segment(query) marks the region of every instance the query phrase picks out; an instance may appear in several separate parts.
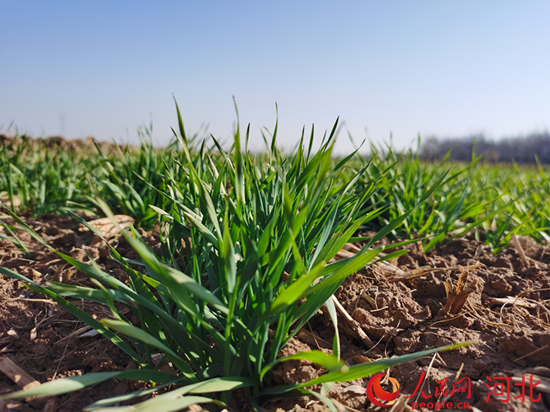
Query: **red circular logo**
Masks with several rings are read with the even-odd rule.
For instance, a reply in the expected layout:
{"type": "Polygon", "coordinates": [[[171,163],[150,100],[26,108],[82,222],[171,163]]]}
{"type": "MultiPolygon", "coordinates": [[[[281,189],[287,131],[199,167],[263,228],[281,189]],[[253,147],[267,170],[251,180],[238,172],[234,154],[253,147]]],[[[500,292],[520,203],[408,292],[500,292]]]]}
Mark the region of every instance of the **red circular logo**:
{"type": "Polygon", "coordinates": [[[400,386],[398,382],[395,378],[389,377],[388,378],[392,385],[393,389],[391,393],[384,390],[380,385],[380,381],[386,374],[382,373],[375,376],[369,380],[366,390],[367,396],[370,401],[375,405],[381,407],[387,407],[393,405],[400,394],[400,386]],[[385,403],[381,402],[385,400],[385,403]]]}

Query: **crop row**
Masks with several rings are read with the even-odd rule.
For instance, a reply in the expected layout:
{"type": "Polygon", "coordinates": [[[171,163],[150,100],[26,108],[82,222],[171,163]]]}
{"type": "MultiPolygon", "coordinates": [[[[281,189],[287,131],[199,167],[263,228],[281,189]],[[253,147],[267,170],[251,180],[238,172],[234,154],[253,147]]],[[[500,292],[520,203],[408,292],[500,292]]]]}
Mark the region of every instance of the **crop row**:
{"type": "MultiPolygon", "coordinates": [[[[475,156],[471,162],[451,165],[446,158],[438,163],[421,161],[416,152],[398,153],[389,148],[371,145],[370,155],[364,156],[355,153],[344,159],[332,155],[328,167],[339,172],[334,185],[346,185],[360,170],[364,170],[348,191],[358,197],[372,186],[376,188],[363,207],[384,208],[380,216],[365,225],[365,229],[377,230],[393,219],[416,207],[401,226],[392,231],[393,238],[422,238],[426,249],[430,249],[450,236],[459,236],[472,230],[496,252],[509,243],[512,233],[532,236],[538,242],[550,240],[550,171],[549,167],[484,164],[475,156]],[[425,203],[419,202],[430,188],[451,169],[449,173],[425,203]],[[346,167],[337,167],[343,161],[346,167]]],[[[103,199],[114,212],[130,215],[136,220],[136,225],[149,229],[159,221],[158,209],[164,210],[173,201],[160,194],[167,189],[166,181],[184,182],[188,175],[182,148],[175,138],[167,147],[153,148],[150,128],[139,129],[140,146],[126,146],[89,144],[77,150],[72,146],[18,136],[3,144],[0,150],[0,199],[7,205],[36,217],[49,212],[64,214],[80,209],[102,215],[96,199],[103,199]]],[[[195,136],[187,141],[192,163],[209,185],[216,177],[216,172],[227,159],[235,157],[235,145],[225,152],[215,139],[200,140],[195,136]]],[[[304,138],[291,154],[283,154],[266,142],[267,151],[262,154],[246,154],[252,165],[243,176],[245,185],[253,183],[253,176],[260,168],[283,169],[299,156],[304,138]]],[[[311,156],[312,132],[307,147],[306,162],[311,156]]],[[[227,181],[222,183],[231,193],[233,182],[227,181]]],[[[334,201],[328,197],[326,203],[334,201]]]]}
{"type": "MultiPolygon", "coordinates": [[[[53,282],[43,285],[2,266],[0,272],[24,282],[31,290],[45,294],[120,348],[141,366],[139,370],[95,373],[52,381],[27,391],[4,395],[2,399],[61,394],[115,377],[153,382],[156,387],[95,402],[88,409],[158,411],[176,411],[194,403],[212,403],[224,407],[233,390],[240,389],[255,411],[269,396],[311,395],[323,400],[331,410],[337,411],[327,396],[334,382],[355,380],[437,350],[457,348],[460,344],[347,367],[340,357],[339,326],[333,295],[347,277],[374,262],[395,258],[408,251],[393,249],[422,237],[427,250],[449,237],[476,230],[498,251],[513,233],[528,233],[539,240],[547,235],[549,205],[542,200],[549,174],[543,169],[496,168],[480,165],[478,160],[451,168],[444,162],[438,165],[420,162],[412,152],[402,155],[372,147],[370,159],[353,153],[343,159],[333,156],[336,126],[323,137],[319,150],[313,151],[313,132],[307,137],[303,135],[294,151],[287,155],[277,149],[277,125],[262,155],[248,152],[248,128],[242,137],[238,127],[231,147],[226,150],[213,138],[211,144],[187,136],[178,110],[179,129],[172,144],[157,151],[145,132],[139,148],[79,150],[47,146],[19,137],[2,149],[0,188],[8,206],[34,215],[50,212],[69,213],[80,208],[112,217],[113,211],[132,215],[140,226],[148,228],[158,223],[162,245],[160,257],[151,250],[133,227],[122,233],[141,258],[128,260],[109,244],[111,257],[128,275],[120,279],[102,270],[93,260],[86,264],[53,249],[9,208],[4,209],[18,225],[5,225],[5,236],[23,249],[16,232],[22,229],[92,279],[94,287],[53,282]],[[334,324],[332,355],[313,350],[278,359],[279,352],[324,305],[334,324]],[[306,359],[322,366],[329,372],[307,382],[273,387],[271,376],[274,366],[289,359],[306,359]],[[85,299],[104,306],[112,316],[98,321],[75,305],[73,299],[85,299]],[[332,259],[348,242],[363,242],[358,254],[341,260],[332,259]],[[115,406],[123,401],[136,400],[168,386],[173,389],[131,407],[115,406]],[[161,362],[171,362],[178,374],[160,372],[161,362]],[[378,244],[385,236],[393,240],[387,247],[378,244]],[[316,384],[322,384],[319,394],[310,390],[316,384]],[[140,321],[130,322],[126,312],[140,321]]],[[[100,237],[101,233],[73,214],[100,237]]]]}

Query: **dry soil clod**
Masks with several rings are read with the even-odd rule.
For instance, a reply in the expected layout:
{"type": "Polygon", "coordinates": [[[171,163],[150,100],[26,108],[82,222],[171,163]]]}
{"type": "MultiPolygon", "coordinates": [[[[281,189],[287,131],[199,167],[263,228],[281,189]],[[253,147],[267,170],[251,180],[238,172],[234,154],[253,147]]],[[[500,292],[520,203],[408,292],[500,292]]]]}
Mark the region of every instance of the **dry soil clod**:
{"type": "MultiPolygon", "coordinates": [[[[108,240],[111,238],[116,236],[123,229],[130,226],[134,223],[134,219],[132,217],[125,215],[116,215],[112,218],[119,224],[115,225],[109,217],[97,219],[88,222],[88,224],[98,231],[104,238],[108,240]]],[[[92,241],[90,245],[95,245],[101,243],[101,239],[96,235],[92,241]]],[[[80,230],[83,232],[89,231],[89,228],[82,226],[80,230]]]]}

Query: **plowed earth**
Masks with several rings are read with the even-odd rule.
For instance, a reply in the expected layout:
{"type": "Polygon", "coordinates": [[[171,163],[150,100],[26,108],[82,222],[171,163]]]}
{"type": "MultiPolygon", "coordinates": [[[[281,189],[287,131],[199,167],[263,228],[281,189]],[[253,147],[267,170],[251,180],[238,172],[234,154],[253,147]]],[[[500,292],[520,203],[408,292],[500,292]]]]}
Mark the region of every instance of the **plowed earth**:
{"type": "MultiPolygon", "coordinates": [[[[389,375],[400,384],[401,398],[392,408],[374,406],[365,395],[368,378],[333,385],[327,396],[351,411],[391,410],[398,412],[422,402],[453,404],[455,408],[467,401],[471,410],[492,411],[550,411],[550,381],[550,255],[542,248],[536,247],[529,251],[527,260],[522,260],[516,249],[509,247],[494,257],[487,245],[465,238],[449,242],[432,253],[424,254],[414,245],[407,247],[411,252],[391,263],[412,276],[409,280],[395,281],[380,264],[371,266],[348,278],[338,290],[336,298],[369,338],[361,340],[351,323],[340,317],[341,357],[350,365],[466,341],[474,341],[472,345],[390,368],[389,375]],[[450,306],[447,290],[456,292],[460,277],[469,296],[450,306]],[[469,378],[471,392],[451,392],[455,381],[467,382],[469,378]],[[494,383],[503,383],[504,395],[496,396],[494,383]],[[525,377],[525,401],[520,397],[522,393],[521,377],[525,377]],[[530,388],[531,375],[534,383],[541,382],[531,393],[530,388]],[[416,389],[424,372],[422,393],[416,389]]],[[[97,335],[90,334],[87,328],[49,299],[24,287],[20,282],[0,275],[0,360],[8,358],[39,382],[92,372],[122,370],[135,367],[128,357],[109,342],[97,335]]],[[[90,256],[104,270],[122,279],[125,275],[108,257],[108,247],[91,243],[92,234],[81,231],[78,221],[51,215],[37,220],[25,218],[26,222],[55,248],[86,263],[90,256]]],[[[12,243],[0,240],[0,265],[23,274],[41,284],[53,280],[89,285],[86,275],[72,270],[56,255],[21,231],[17,234],[33,255],[26,258],[12,243]]],[[[20,411],[77,411],[96,400],[142,388],[145,384],[113,380],[77,392],[49,399],[7,403],[3,410],[20,411]]],[[[281,355],[312,349],[321,349],[329,353],[335,330],[324,307],[299,335],[282,351],[281,355]]],[[[324,372],[307,361],[289,361],[276,368],[273,378],[277,384],[304,382],[324,372]]],[[[297,399],[272,399],[261,406],[265,412],[329,411],[319,400],[304,397],[297,399]]],[[[75,301],[81,308],[100,319],[110,314],[97,305],[75,301]]],[[[0,372],[0,394],[18,390],[20,386],[0,372]]],[[[124,241],[117,241],[115,246],[122,255],[131,258],[137,256],[124,241]]],[[[143,237],[153,247],[159,244],[157,234],[141,232],[143,237]]],[[[247,406],[239,405],[235,396],[229,410],[249,410],[247,406]]],[[[383,388],[391,392],[391,386],[383,384],[383,388]]]]}

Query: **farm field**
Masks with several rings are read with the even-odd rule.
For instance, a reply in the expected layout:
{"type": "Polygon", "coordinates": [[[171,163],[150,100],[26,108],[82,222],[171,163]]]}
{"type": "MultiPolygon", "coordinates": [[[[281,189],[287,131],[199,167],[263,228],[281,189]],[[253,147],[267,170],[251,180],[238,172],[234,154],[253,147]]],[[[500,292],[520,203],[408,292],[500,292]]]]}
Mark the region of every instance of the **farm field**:
{"type": "MultiPolygon", "coordinates": [[[[452,165],[446,160],[436,164],[421,161],[415,152],[397,154],[387,147],[371,146],[370,158],[355,153],[345,158],[332,155],[336,126],[321,138],[305,132],[292,152],[278,150],[276,126],[263,153],[248,152],[248,130],[237,130],[231,146],[186,135],[180,115],[174,141],[165,148],[153,148],[148,128],[141,131],[141,146],[122,147],[112,144],[0,136],[0,274],[0,364],[0,395],[7,395],[23,388],[33,392],[3,397],[3,410],[25,411],[132,410],[326,411],[409,410],[422,402],[468,405],[482,411],[544,411],[550,409],[550,200],[550,167],[488,164],[474,156],[470,163],[452,165]],[[380,409],[367,394],[368,379],[382,371],[398,382],[401,395],[394,404],[380,409]],[[25,372],[25,383],[6,372],[14,364],[25,372]],[[494,393],[496,382],[508,382],[510,391],[499,397],[494,393]],[[313,151],[314,140],[322,143],[313,151]]],[[[398,388],[382,384],[390,394],[398,388]]]]}

